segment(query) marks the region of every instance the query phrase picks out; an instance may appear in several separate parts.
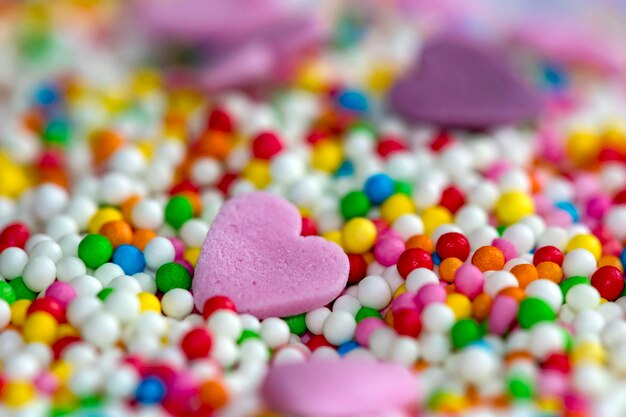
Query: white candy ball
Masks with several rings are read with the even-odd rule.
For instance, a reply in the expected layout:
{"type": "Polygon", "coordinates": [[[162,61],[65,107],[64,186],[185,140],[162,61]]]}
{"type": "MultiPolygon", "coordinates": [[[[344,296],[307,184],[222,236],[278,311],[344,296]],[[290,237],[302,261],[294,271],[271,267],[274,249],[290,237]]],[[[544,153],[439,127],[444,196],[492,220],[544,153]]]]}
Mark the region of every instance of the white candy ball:
{"type": "Polygon", "coordinates": [[[33,291],[40,292],[48,288],[54,281],[56,277],[56,266],[52,260],[44,256],[39,256],[30,259],[24,268],[22,276],[27,287],[33,291]]]}
{"type": "Polygon", "coordinates": [[[174,261],[175,255],[175,250],[173,244],[167,238],[161,237],[156,237],[147,244],[144,250],[144,254],[147,266],[152,270],[156,270],[163,264],[174,261]]]}
{"type": "Polygon", "coordinates": [[[161,306],[164,313],[169,317],[177,319],[181,319],[189,315],[193,311],[194,303],[192,294],[187,290],[180,288],[174,288],[163,295],[161,302],[161,306]]]}
{"type": "Polygon", "coordinates": [[[161,204],[154,200],[144,199],[134,205],[131,212],[131,220],[134,226],[145,229],[156,230],[162,226],[164,221],[164,210],[161,204]]]}
{"type": "Polygon", "coordinates": [[[344,311],[337,311],[330,314],[325,321],[323,327],[323,334],[327,341],[332,344],[338,346],[353,339],[356,328],[356,322],[354,317],[350,314],[344,311]]]}
{"type": "Polygon", "coordinates": [[[393,341],[388,354],[388,359],[392,362],[408,367],[413,366],[419,357],[419,353],[420,351],[418,342],[413,338],[402,336],[397,338],[393,341]]]}
{"type": "Polygon", "coordinates": [[[86,320],[81,327],[81,332],[82,336],[85,340],[102,349],[113,346],[117,341],[120,335],[120,324],[117,318],[112,313],[101,311],[95,313],[86,320]]]}
{"type": "MultiPolygon", "coordinates": [[[[216,311],[208,318],[207,325],[215,334],[226,337],[235,341],[240,337],[243,330],[242,319],[234,311],[222,309],[216,311]]],[[[262,328],[261,324],[260,328],[262,328]]]]}
{"type": "Polygon", "coordinates": [[[121,324],[127,324],[133,322],[139,316],[140,310],[140,304],[136,295],[131,292],[120,290],[115,290],[107,296],[104,302],[104,308],[109,312],[113,314],[121,324]]]}
{"type": "Polygon", "coordinates": [[[566,300],[567,306],[571,308],[575,312],[597,308],[600,304],[600,294],[593,286],[584,284],[578,284],[569,289],[566,296],[566,300]]]}
{"type": "Polygon", "coordinates": [[[421,219],[418,215],[412,214],[406,214],[397,218],[394,222],[392,226],[393,230],[399,233],[403,240],[407,240],[411,237],[415,235],[422,234],[424,231],[424,225],[421,219]]]}
{"type": "Polygon", "coordinates": [[[349,313],[355,317],[361,306],[359,301],[357,298],[350,295],[342,295],[334,301],[332,311],[345,311],[349,313]]]}
{"type": "Polygon", "coordinates": [[[263,340],[270,348],[274,349],[288,343],[290,335],[290,331],[289,327],[285,321],[278,318],[271,317],[263,320],[260,329],[260,334],[263,340]]]}
{"type": "Polygon", "coordinates": [[[407,277],[405,285],[408,292],[412,293],[416,293],[424,286],[430,284],[439,284],[439,279],[435,273],[431,270],[426,268],[417,268],[409,273],[407,277]]]}
{"type": "Polygon", "coordinates": [[[425,329],[431,332],[444,333],[448,332],[457,320],[453,311],[447,304],[441,303],[432,303],[425,307],[421,314],[421,318],[424,329],[425,329]]]}
{"type": "Polygon", "coordinates": [[[306,312],[305,321],[307,328],[312,334],[317,335],[322,334],[325,321],[330,316],[331,312],[328,308],[322,307],[307,313],[306,312]]]}
{"type": "Polygon", "coordinates": [[[578,276],[591,277],[597,268],[597,263],[593,254],[587,250],[582,248],[573,250],[565,255],[562,268],[566,277],[578,276]]]}
{"type": "Polygon", "coordinates": [[[29,257],[23,249],[16,247],[8,247],[0,253],[0,275],[10,280],[22,275],[24,269],[28,262],[29,257]]]}
{"type": "Polygon", "coordinates": [[[393,295],[390,287],[386,280],[383,277],[375,275],[364,277],[358,284],[357,291],[357,297],[360,304],[365,307],[368,307],[380,310],[388,305],[393,295]]]}
{"type": "Polygon", "coordinates": [[[84,263],[80,258],[73,256],[64,256],[57,262],[56,267],[56,271],[57,277],[59,281],[68,282],[79,276],[86,274],[86,267],[84,263]]]}

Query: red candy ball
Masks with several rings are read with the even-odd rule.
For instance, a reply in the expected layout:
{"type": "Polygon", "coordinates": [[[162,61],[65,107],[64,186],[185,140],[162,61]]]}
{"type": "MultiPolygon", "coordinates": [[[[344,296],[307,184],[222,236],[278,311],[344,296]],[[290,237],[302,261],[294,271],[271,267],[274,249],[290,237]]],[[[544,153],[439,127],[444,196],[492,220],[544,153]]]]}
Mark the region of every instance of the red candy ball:
{"type": "Polygon", "coordinates": [[[205,320],[209,317],[216,311],[222,309],[230,310],[236,312],[237,310],[234,302],[230,298],[223,296],[218,295],[211,297],[205,301],[202,313],[205,320]]]}
{"type": "Polygon", "coordinates": [[[19,223],[11,223],[4,228],[0,234],[0,244],[3,244],[9,247],[18,247],[23,249],[30,235],[29,229],[25,224],[19,223]]]}
{"type": "Polygon", "coordinates": [[[302,217],[302,225],[301,236],[312,236],[317,235],[317,229],[316,224],[314,220],[308,217],[302,217]]]}
{"type": "Polygon", "coordinates": [[[446,208],[451,212],[454,213],[460,209],[465,203],[465,197],[462,191],[458,188],[454,186],[450,186],[443,190],[440,201],[440,205],[446,208]]]}
{"type": "Polygon", "coordinates": [[[214,109],[209,116],[207,126],[209,130],[219,131],[228,133],[233,131],[233,125],[232,121],[230,117],[226,112],[221,109],[214,109]]]}
{"type": "Polygon", "coordinates": [[[201,327],[193,329],[186,333],[181,342],[181,348],[189,360],[208,357],[212,346],[212,337],[208,330],[201,327]]]}
{"type": "Polygon", "coordinates": [[[419,312],[415,309],[404,308],[397,311],[393,314],[393,324],[394,328],[399,335],[414,337],[416,337],[420,334],[422,326],[419,312]]]}
{"type": "Polygon", "coordinates": [[[551,353],[542,365],[543,370],[544,369],[554,370],[566,374],[570,372],[571,367],[569,358],[566,354],[560,353],[551,353]]]}
{"type": "Polygon", "coordinates": [[[233,173],[225,173],[216,185],[216,188],[221,191],[225,195],[229,193],[230,188],[233,183],[237,178],[237,175],[233,173]]]}
{"type": "Polygon", "coordinates": [[[406,146],[400,139],[391,137],[386,137],[388,138],[383,138],[378,142],[377,149],[378,154],[383,158],[386,158],[392,154],[401,151],[406,150],[406,146]]]}
{"type": "Polygon", "coordinates": [[[434,151],[437,152],[443,149],[454,142],[452,138],[449,133],[445,131],[440,131],[430,144],[430,148],[434,151]]]}
{"type": "Polygon", "coordinates": [[[65,322],[65,313],[59,302],[54,299],[50,297],[42,297],[44,298],[35,299],[30,305],[27,311],[27,314],[32,314],[38,311],[42,311],[47,313],[54,317],[57,322],[61,323],[65,322]]]}
{"type": "Polygon", "coordinates": [[[426,268],[432,270],[433,268],[433,263],[431,255],[426,251],[420,248],[410,248],[403,252],[398,260],[397,267],[399,274],[405,279],[411,271],[420,268],[426,268]]]}
{"type": "Polygon", "coordinates": [[[591,285],[598,290],[601,296],[607,300],[612,301],[616,300],[620,295],[624,288],[624,276],[618,268],[609,265],[605,265],[594,272],[591,279],[591,285]]]}
{"type": "Polygon", "coordinates": [[[563,254],[561,250],[553,246],[545,246],[536,250],[533,256],[533,264],[536,266],[543,262],[547,262],[547,261],[555,263],[561,266],[563,262],[563,254]]]}
{"type": "Polygon", "coordinates": [[[442,260],[443,259],[454,257],[464,261],[469,257],[470,251],[470,245],[468,239],[463,234],[455,232],[443,234],[437,241],[436,246],[436,251],[442,260]]]}
{"type": "Polygon", "coordinates": [[[349,265],[350,265],[349,271],[348,282],[353,284],[357,283],[363,279],[366,275],[367,271],[367,262],[363,256],[359,254],[348,254],[349,265]]]}
{"type": "Polygon", "coordinates": [[[264,159],[270,159],[282,150],[283,146],[280,140],[277,135],[271,132],[265,132],[260,134],[253,140],[252,147],[252,151],[255,158],[264,159]]]}
{"type": "Polygon", "coordinates": [[[333,345],[328,342],[323,335],[316,335],[311,337],[309,341],[306,344],[308,348],[312,351],[314,351],[318,348],[326,346],[327,347],[333,347],[333,345]]]}

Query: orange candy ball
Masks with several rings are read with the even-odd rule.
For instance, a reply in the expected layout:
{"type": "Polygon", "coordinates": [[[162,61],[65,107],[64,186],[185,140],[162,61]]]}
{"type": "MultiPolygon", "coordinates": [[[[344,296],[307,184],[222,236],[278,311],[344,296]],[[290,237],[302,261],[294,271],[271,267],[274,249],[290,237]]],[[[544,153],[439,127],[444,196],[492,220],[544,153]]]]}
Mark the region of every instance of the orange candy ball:
{"type": "Polygon", "coordinates": [[[114,248],[116,248],[123,244],[131,244],[133,240],[133,231],[130,225],[124,221],[117,220],[115,221],[111,221],[106,223],[100,228],[99,233],[104,236],[108,238],[114,248]]]}
{"type": "Polygon", "coordinates": [[[534,265],[530,264],[520,264],[513,267],[510,272],[517,278],[520,288],[524,289],[533,281],[539,278],[538,274],[537,269],[534,265]]]}
{"type": "Polygon", "coordinates": [[[488,316],[491,309],[492,301],[489,295],[485,293],[482,293],[476,296],[472,302],[472,317],[479,321],[485,320],[488,316]]]}
{"type": "Polygon", "coordinates": [[[430,237],[427,235],[419,234],[421,235],[415,235],[409,238],[406,242],[406,249],[415,248],[419,248],[424,250],[430,253],[432,253],[434,249],[433,243],[430,237]]]}
{"type": "Polygon", "coordinates": [[[139,229],[136,230],[132,240],[132,244],[140,250],[143,251],[145,247],[153,238],[157,237],[156,233],[150,230],[146,229],[139,229]]]}
{"type": "Polygon", "coordinates": [[[205,382],[200,386],[199,395],[201,402],[208,405],[213,409],[218,409],[222,407],[227,404],[229,399],[229,395],[227,389],[224,384],[214,380],[210,380],[205,382]]]}
{"type": "Polygon", "coordinates": [[[442,279],[448,282],[453,283],[455,275],[458,268],[462,266],[464,262],[459,259],[454,257],[450,257],[443,260],[439,266],[439,274],[442,279]]]}
{"type": "Polygon", "coordinates": [[[495,271],[500,270],[504,267],[505,263],[505,259],[503,254],[501,250],[493,246],[484,246],[477,249],[472,258],[471,263],[475,266],[482,272],[493,270],[495,271]]]}
{"type": "Polygon", "coordinates": [[[563,273],[561,267],[557,264],[553,262],[549,261],[545,261],[538,264],[536,267],[539,279],[548,279],[558,284],[562,281],[563,273]]]}

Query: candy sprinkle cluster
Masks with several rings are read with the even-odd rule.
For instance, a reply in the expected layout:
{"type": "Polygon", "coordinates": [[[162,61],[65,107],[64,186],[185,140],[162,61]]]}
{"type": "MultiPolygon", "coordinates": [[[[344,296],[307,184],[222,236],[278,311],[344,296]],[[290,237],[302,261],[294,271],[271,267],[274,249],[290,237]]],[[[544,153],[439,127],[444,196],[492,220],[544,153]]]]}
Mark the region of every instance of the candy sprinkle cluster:
{"type": "Polygon", "coordinates": [[[612,120],[594,98],[554,96],[547,115],[534,127],[511,127],[481,134],[410,127],[384,110],[379,97],[391,75],[375,63],[366,83],[345,84],[314,62],[303,67],[292,84],[261,100],[237,91],[208,97],[198,90],[166,88],[158,71],[134,69],[100,85],[79,72],[37,78],[30,89],[19,85],[20,98],[3,124],[0,154],[0,416],[65,416],[81,411],[90,416],[276,416],[259,402],[258,387],[270,366],[320,357],[373,357],[409,368],[419,384],[419,397],[407,416],[501,415],[564,416],[620,416],[625,408],[626,332],[624,274],[626,226],[626,127],[612,120]],[[259,189],[282,195],[301,210],[303,236],[319,235],[342,246],[350,261],[348,287],[332,304],[296,316],[261,320],[239,312],[228,296],[212,297],[198,312],[190,290],[200,249],[212,222],[225,199],[259,189]]]}

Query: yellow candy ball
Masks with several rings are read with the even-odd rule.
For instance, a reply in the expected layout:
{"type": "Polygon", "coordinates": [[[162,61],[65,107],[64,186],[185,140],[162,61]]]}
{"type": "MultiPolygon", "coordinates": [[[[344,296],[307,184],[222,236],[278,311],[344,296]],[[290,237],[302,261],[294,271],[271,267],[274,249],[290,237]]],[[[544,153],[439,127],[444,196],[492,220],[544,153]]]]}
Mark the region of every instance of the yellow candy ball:
{"type": "Polygon", "coordinates": [[[66,382],[72,375],[73,370],[72,365],[68,362],[64,360],[57,360],[50,368],[50,372],[55,376],[62,382],[66,382]]]}
{"type": "Polygon", "coordinates": [[[57,339],[68,336],[80,336],[80,334],[72,325],[67,323],[64,323],[59,325],[57,332],[57,339]]]}
{"type": "Polygon", "coordinates": [[[198,258],[201,251],[201,248],[186,248],[184,252],[183,256],[185,260],[186,260],[195,267],[198,258]]]}
{"type": "Polygon", "coordinates": [[[140,303],[140,312],[149,311],[154,311],[160,313],[161,311],[161,306],[159,301],[157,297],[150,293],[146,292],[142,292],[137,295],[140,303]]]}
{"type": "Polygon", "coordinates": [[[499,222],[507,226],[515,223],[527,215],[533,214],[535,210],[534,201],[530,195],[521,191],[510,191],[501,195],[495,206],[495,214],[499,222]]]}
{"type": "Polygon", "coordinates": [[[391,224],[399,217],[406,214],[413,214],[416,210],[415,206],[411,198],[404,194],[399,193],[393,195],[386,199],[384,203],[382,204],[380,213],[382,218],[387,224],[391,224]]]}
{"type": "Polygon", "coordinates": [[[98,233],[101,227],[105,224],[109,222],[114,221],[123,220],[123,214],[118,210],[112,207],[105,207],[98,210],[94,214],[91,218],[88,224],[88,231],[91,233],[98,233]]]}
{"type": "Polygon", "coordinates": [[[566,149],[567,155],[576,165],[583,166],[596,159],[601,146],[601,137],[593,132],[579,130],[571,133],[567,140],[566,149]]]}
{"type": "Polygon", "coordinates": [[[25,323],[27,311],[31,304],[31,301],[25,299],[21,299],[16,301],[10,306],[11,310],[11,323],[17,326],[21,326],[25,323]]]}
{"type": "Polygon", "coordinates": [[[377,230],[375,224],[369,219],[357,217],[350,220],[344,226],[342,234],[342,240],[344,249],[349,253],[361,254],[369,251],[373,246],[376,240],[377,234],[377,230]]]}
{"type": "Polygon", "coordinates": [[[583,362],[598,364],[603,364],[606,360],[606,353],[603,347],[598,343],[590,341],[583,341],[574,348],[571,355],[572,360],[574,364],[585,363],[583,362]]]}
{"type": "Polygon", "coordinates": [[[252,159],[245,167],[242,172],[242,177],[250,182],[260,189],[267,187],[271,181],[271,176],[270,172],[269,163],[267,160],[257,159],[252,159]]]}
{"type": "Polygon", "coordinates": [[[394,299],[407,292],[405,284],[401,284],[396,290],[394,293],[393,297],[394,299]]]}
{"type": "Polygon", "coordinates": [[[462,294],[456,293],[452,293],[447,296],[446,303],[453,311],[457,320],[468,318],[472,315],[472,303],[468,297],[462,294]]]}
{"type": "Polygon", "coordinates": [[[317,169],[325,172],[332,173],[338,169],[343,160],[343,151],[341,146],[336,140],[324,140],[315,144],[313,148],[311,163],[312,166],[317,169]]]}
{"type": "Polygon", "coordinates": [[[433,206],[426,209],[421,213],[421,217],[424,225],[424,231],[426,235],[431,235],[437,227],[446,224],[452,223],[453,219],[451,212],[447,208],[440,206],[433,206]]]}
{"type": "Polygon", "coordinates": [[[35,388],[30,382],[24,381],[10,381],[3,387],[2,396],[3,403],[10,407],[20,407],[31,401],[35,395],[35,388]]]}
{"type": "Polygon", "coordinates": [[[54,317],[48,313],[41,311],[37,311],[27,316],[26,320],[24,323],[22,331],[24,340],[28,343],[40,342],[45,344],[50,345],[56,340],[57,331],[58,327],[58,323],[54,317]]]}
{"type": "Polygon", "coordinates": [[[335,230],[324,233],[322,236],[326,239],[339,245],[340,246],[342,246],[342,235],[340,231],[335,230]]]}
{"type": "Polygon", "coordinates": [[[595,235],[591,234],[580,234],[572,237],[566,246],[565,252],[568,253],[576,249],[585,249],[592,253],[597,260],[599,260],[602,254],[602,246],[599,240],[595,235]]]}

